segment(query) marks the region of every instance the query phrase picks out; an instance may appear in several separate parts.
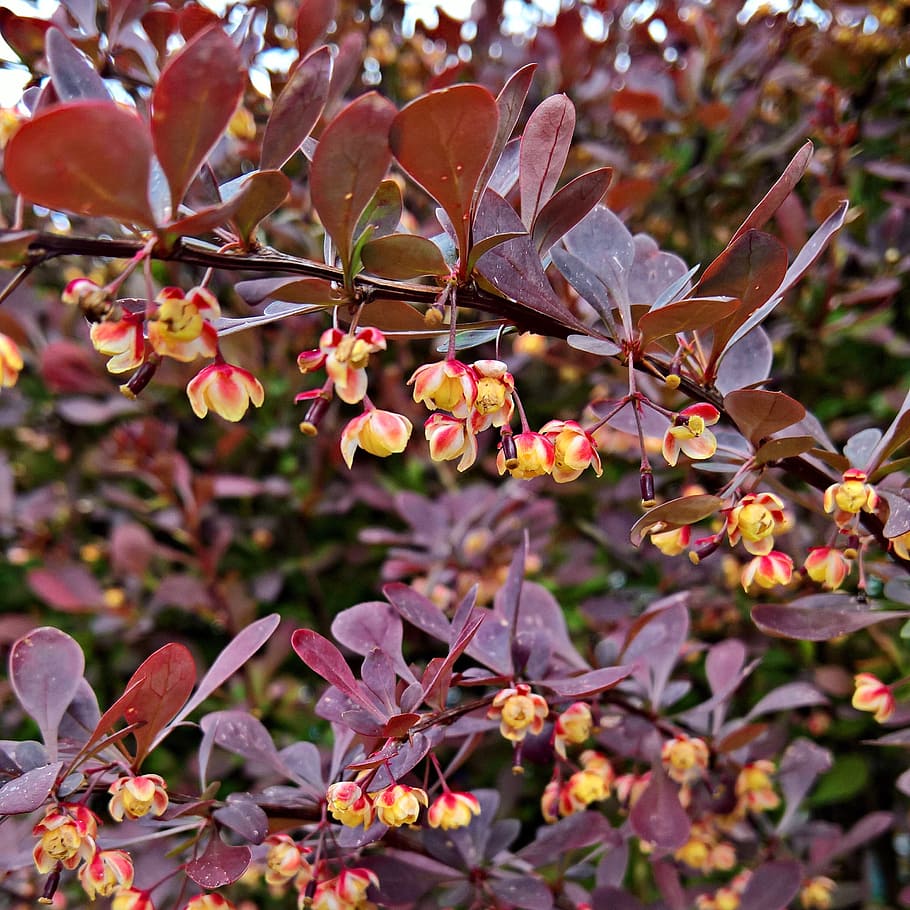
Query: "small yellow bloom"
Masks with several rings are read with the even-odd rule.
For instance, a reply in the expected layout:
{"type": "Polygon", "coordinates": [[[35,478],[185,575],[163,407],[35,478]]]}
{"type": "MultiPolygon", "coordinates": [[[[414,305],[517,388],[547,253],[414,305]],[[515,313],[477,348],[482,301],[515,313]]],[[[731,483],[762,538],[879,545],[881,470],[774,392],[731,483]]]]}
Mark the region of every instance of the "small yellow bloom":
{"type": "Polygon", "coordinates": [[[679,783],[690,783],[700,777],[707,768],[710,755],[709,749],[704,741],[699,738],[679,734],[673,739],[667,740],[662,747],[662,762],[669,776],[679,783]]]}
{"type": "Polygon", "coordinates": [[[118,778],[111,784],[108,791],[113,796],[109,802],[109,813],[115,821],[122,821],[124,817],[135,819],[142,817],[151,812],[156,817],[162,816],[169,803],[164,779],[153,773],[139,776],[118,778]]]}
{"type": "Polygon", "coordinates": [[[877,722],[882,723],[889,719],[895,710],[895,701],[891,687],[883,683],[875,676],[869,673],[859,673],[854,678],[855,690],[851,702],[853,707],[861,711],[874,713],[874,718],[877,722]]]}
{"type": "Polygon", "coordinates": [[[344,781],[331,784],[326,793],[326,797],[328,809],[332,816],[346,826],[351,827],[362,826],[367,829],[372,823],[374,815],[374,808],[369,798],[354,781],[344,781]]]}
{"type": "Polygon", "coordinates": [[[358,447],[371,454],[381,457],[404,452],[412,431],[412,424],[405,416],[396,413],[374,408],[369,408],[349,422],[343,430],[340,443],[342,455],[348,467],[352,466],[354,455],[358,447]]]}
{"type": "Polygon", "coordinates": [[[261,406],[264,400],[264,390],[260,382],[253,374],[242,368],[226,363],[214,363],[200,371],[187,385],[187,392],[194,414],[203,419],[210,410],[229,421],[236,422],[242,419],[251,403],[257,408],[261,406]]]}
{"type": "Polygon", "coordinates": [[[127,852],[120,850],[100,850],[79,870],[78,878],[89,899],[94,900],[97,896],[108,897],[121,888],[129,889],[132,885],[134,873],[132,860],[127,852]]]}
{"type": "Polygon", "coordinates": [[[832,903],[832,895],[837,884],[830,878],[823,876],[816,876],[804,882],[800,894],[801,906],[806,910],[829,910],[832,903]]]}
{"type": "Polygon", "coordinates": [[[20,350],[14,341],[4,333],[0,333],[0,388],[14,386],[24,365],[20,350]]]}
{"type": "Polygon", "coordinates": [[[469,793],[449,791],[440,795],[429,808],[427,816],[430,827],[448,830],[465,827],[470,824],[474,816],[478,816],[481,812],[481,807],[476,797],[469,793]]]}
{"type": "Polygon", "coordinates": [[[420,813],[420,806],[428,806],[428,798],[426,792],[422,789],[399,784],[395,784],[370,795],[372,799],[378,820],[390,827],[398,827],[415,823],[420,813]]]}
{"type": "Polygon", "coordinates": [[[500,717],[500,731],[503,737],[514,742],[521,742],[529,732],[536,735],[541,732],[545,719],[550,711],[545,699],[541,696],[531,692],[530,686],[524,683],[519,683],[515,687],[504,689],[497,693],[487,714],[488,718],[500,717]]]}
{"type": "Polygon", "coordinates": [[[745,809],[758,812],[773,810],[779,806],[781,800],[773,788],[771,776],[776,770],[774,763],[767,760],[758,760],[743,767],[737,778],[735,789],[736,794],[745,809]]]}

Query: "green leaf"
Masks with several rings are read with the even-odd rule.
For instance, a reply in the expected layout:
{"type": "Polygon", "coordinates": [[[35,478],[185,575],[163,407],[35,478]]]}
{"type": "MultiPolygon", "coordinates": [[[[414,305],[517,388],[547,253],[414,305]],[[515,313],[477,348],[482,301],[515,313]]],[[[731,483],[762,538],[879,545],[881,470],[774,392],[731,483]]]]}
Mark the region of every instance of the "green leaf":
{"type": "Polygon", "coordinates": [[[373,274],[394,280],[407,280],[424,276],[443,276],[448,274],[449,268],[440,250],[431,240],[417,235],[403,234],[392,234],[366,242],[361,250],[361,261],[365,270],[373,274]]]}
{"type": "Polygon", "coordinates": [[[845,802],[864,791],[869,784],[869,765],[865,757],[851,753],[837,757],[831,770],[821,778],[813,793],[808,797],[808,804],[813,807],[817,807],[845,802]]]}

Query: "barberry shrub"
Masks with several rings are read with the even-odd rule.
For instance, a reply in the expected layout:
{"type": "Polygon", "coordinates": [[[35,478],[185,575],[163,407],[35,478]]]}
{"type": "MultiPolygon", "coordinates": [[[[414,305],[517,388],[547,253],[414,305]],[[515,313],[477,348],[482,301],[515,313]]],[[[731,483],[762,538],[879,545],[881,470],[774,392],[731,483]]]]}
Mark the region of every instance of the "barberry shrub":
{"type": "Polygon", "coordinates": [[[910,904],[897,853],[906,836],[895,800],[909,787],[890,747],[908,745],[902,621],[910,617],[907,348],[902,276],[907,267],[906,5],[567,4],[560,11],[477,4],[467,17],[327,1],[209,6],[64,0],[49,19],[0,10],[0,29],[25,88],[0,114],[2,157],[0,363],[0,518],[8,608],[0,622],[9,665],[0,748],[0,888],[14,904],[110,899],[113,910],[203,910],[247,906],[450,908],[771,910],[910,904]]]}

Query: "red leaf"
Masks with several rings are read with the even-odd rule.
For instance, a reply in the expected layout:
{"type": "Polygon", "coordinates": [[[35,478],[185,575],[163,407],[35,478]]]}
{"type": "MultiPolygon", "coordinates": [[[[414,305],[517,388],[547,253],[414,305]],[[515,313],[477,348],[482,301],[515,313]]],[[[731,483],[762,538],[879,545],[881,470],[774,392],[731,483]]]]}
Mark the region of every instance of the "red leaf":
{"type": "Polygon", "coordinates": [[[798,402],[783,393],[763,390],[737,390],[726,395],[724,399],[724,408],[746,438],[756,445],[763,439],[802,420],[806,414],[805,408],[798,402]]]}
{"type": "Polygon", "coordinates": [[[336,13],[336,0],[300,0],[295,27],[297,48],[301,59],[305,56],[312,45],[323,36],[336,13]]]}
{"type": "Polygon", "coordinates": [[[251,237],[261,221],[281,205],[287,197],[290,187],[290,180],[278,170],[262,170],[250,174],[244,180],[241,189],[236,196],[237,208],[232,220],[245,246],[249,245],[251,237]]]}
{"type": "Polygon", "coordinates": [[[46,53],[53,86],[58,98],[62,101],[85,100],[96,100],[109,101],[111,97],[102,79],[87,59],[58,28],[52,27],[46,34],[46,53]]]}
{"type": "Polygon", "coordinates": [[[479,85],[463,84],[427,94],[410,103],[394,118],[389,137],[392,150],[404,170],[436,200],[447,214],[454,228],[462,268],[467,262],[474,192],[496,138],[499,119],[497,103],[488,90],[479,85]]]}
{"type": "MultiPolygon", "coordinates": [[[[281,168],[299,148],[319,119],[327,97],[332,68],[331,55],[327,47],[321,47],[304,60],[295,68],[274,104],[263,136],[260,164],[262,170],[281,168]]],[[[301,8],[301,12],[307,7],[305,3],[301,8]]]]}
{"type": "Polygon", "coordinates": [[[638,321],[638,328],[642,335],[641,348],[646,348],[655,340],[681,332],[705,330],[736,311],[741,304],[737,299],[724,297],[698,297],[685,299],[645,313],[638,321]]]}
{"type": "Polygon", "coordinates": [[[609,187],[614,170],[608,166],[580,175],[565,185],[546,202],[538,212],[535,220],[532,234],[534,243],[539,252],[543,254],[566,233],[570,230],[600,202],[609,187]]]}
{"type": "Polygon", "coordinates": [[[570,99],[564,95],[555,95],[546,99],[534,110],[529,118],[521,139],[520,152],[520,178],[521,214],[523,223],[530,230],[540,210],[553,194],[565,164],[575,127],[575,109],[570,99]]]}
{"type": "Polygon", "coordinates": [[[213,833],[205,852],[186,865],[185,870],[188,877],[203,888],[212,889],[222,887],[238,880],[245,872],[251,861],[251,849],[247,846],[232,846],[225,844],[217,833],[213,833]]]}
{"type": "Polygon", "coordinates": [[[238,50],[232,40],[218,27],[211,27],[195,35],[166,65],[153,92],[151,103],[151,129],[155,152],[170,186],[172,213],[176,214],[177,208],[196,172],[211,152],[227,126],[238,105],[246,81],[238,50]]]}
{"type": "Polygon", "coordinates": [[[155,223],[148,197],[148,189],[152,150],[147,128],[135,113],[112,103],[100,101],[78,101],[57,105],[40,113],[22,125],[10,141],[5,152],[5,176],[11,188],[32,202],[52,209],[93,216],[104,216],[147,227],[155,223]]]}
{"type": "Polygon", "coordinates": [[[362,213],[373,197],[391,161],[391,153],[388,146],[388,132],[396,111],[390,101],[371,91],[346,106],[331,122],[321,136],[311,167],[311,193],[313,204],[336,247],[347,274],[350,270],[354,229],[362,213]]]}
{"type": "Polygon", "coordinates": [[[133,766],[137,769],[159,734],[181,709],[192,691],[196,678],[195,664],[186,646],[172,642],[159,649],[143,662],[130,679],[124,693],[102,716],[86,748],[104,736],[121,717],[130,725],[139,725],[133,734],[136,741],[137,751],[133,766]]]}

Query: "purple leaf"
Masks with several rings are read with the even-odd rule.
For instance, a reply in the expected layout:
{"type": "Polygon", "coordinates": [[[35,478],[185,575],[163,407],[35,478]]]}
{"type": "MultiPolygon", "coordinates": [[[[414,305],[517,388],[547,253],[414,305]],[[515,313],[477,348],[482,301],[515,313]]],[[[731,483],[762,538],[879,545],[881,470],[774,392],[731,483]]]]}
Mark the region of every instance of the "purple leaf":
{"type": "Polygon", "coordinates": [[[78,644],[68,635],[52,627],[40,627],[13,643],[9,658],[9,680],[15,694],[24,709],[37,723],[51,761],[57,759],[57,735],[59,726],[65,712],[80,686],[85,665],[84,655],[78,644]]]}
{"type": "Polygon", "coordinates": [[[753,389],[741,389],[728,393],[724,398],[724,408],[742,433],[756,446],[762,440],[802,420],[807,415],[804,406],[784,393],[753,389]]]}
{"type": "Polygon", "coordinates": [[[651,865],[652,872],[656,884],[668,907],[672,910],[688,910],[690,905],[687,900],[680,881],[679,870],[671,863],[666,861],[654,860],[651,865]]]}
{"type": "Polygon", "coordinates": [[[279,169],[290,159],[309,134],[319,119],[326,101],[332,70],[331,54],[328,47],[323,46],[314,51],[294,69],[274,104],[263,135],[260,168],[264,170],[279,169]]]}
{"type": "Polygon", "coordinates": [[[654,239],[650,235],[641,233],[633,237],[635,256],[628,278],[628,293],[631,304],[643,304],[655,309],[673,302],[676,295],[681,294],[689,282],[690,274],[685,262],[678,256],[661,250],[654,239]]]}
{"type": "Polygon", "coordinates": [[[448,644],[450,635],[449,624],[439,607],[427,598],[403,583],[394,582],[383,586],[382,593],[404,619],[427,634],[448,644]]]}
{"type": "Polygon", "coordinates": [[[609,340],[598,337],[577,334],[573,334],[568,336],[566,340],[569,346],[575,349],[598,356],[607,357],[617,354],[621,349],[619,345],[609,340]]]}
{"type": "Polygon", "coordinates": [[[58,761],[51,764],[29,770],[0,787],[0,816],[12,815],[31,812],[43,805],[53,786],[59,773],[63,766],[63,762],[58,761]]]}
{"type": "Polygon", "coordinates": [[[372,650],[377,649],[386,655],[392,662],[395,672],[405,680],[412,682],[416,679],[401,655],[403,630],[400,616],[389,604],[379,601],[358,604],[337,614],[331,624],[332,635],[339,644],[362,656],[367,656],[372,650]]]}
{"type": "Polygon", "coordinates": [[[476,615],[472,614],[456,640],[452,645],[448,654],[444,659],[436,658],[430,661],[422,681],[423,698],[429,703],[433,701],[438,695],[441,707],[443,706],[451,678],[454,663],[471,642],[484,619],[483,615],[476,615]]]}
{"type": "Polygon", "coordinates": [[[888,504],[889,508],[887,521],[883,530],[884,536],[890,539],[905,534],[910,528],[910,502],[907,497],[910,493],[905,489],[902,493],[882,490],[878,493],[888,504]]]}
{"type": "Polygon", "coordinates": [[[247,794],[239,794],[235,793],[228,796],[226,805],[214,811],[213,816],[219,824],[233,831],[250,844],[261,844],[269,832],[268,817],[261,807],[247,794]]]}
{"type": "Polygon", "coordinates": [[[378,900],[390,905],[399,902],[415,901],[437,884],[458,879],[461,875],[458,870],[425,856],[409,851],[387,848],[380,854],[365,855],[359,864],[374,871],[379,877],[380,884],[377,895],[378,900]]]}
{"type": "MultiPolygon", "coordinates": [[[[529,235],[524,234],[494,248],[479,259],[475,270],[498,292],[521,302],[524,308],[540,313],[577,332],[587,333],[587,329],[568,309],[554,292],[544,271],[539,257],[529,235]]],[[[474,226],[474,242],[498,234],[523,231],[524,227],[518,215],[506,201],[492,190],[488,190],[484,195],[474,226]]]]}
{"type": "Polygon", "coordinates": [[[429,239],[416,235],[401,233],[395,233],[369,240],[361,249],[361,258],[364,269],[376,275],[394,280],[407,280],[424,276],[445,276],[450,270],[440,248],[429,239]]]}
{"type": "Polygon", "coordinates": [[[848,595],[820,594],[801,598],[788,605],[758,605],[752,608],[752,619],[759,628],[767,634],[781,637],[815,641],[824,641],[840,637],[879,623],[894,619],[906,619],[910,612],[858,609],[856,603],[848,595]]]}
{"type": "Polygon", "coordinates": [[[570,230],[600,202],[609,187],[613,172],[612,168],[604,167],[580,175],[565,185],[548,200],[537,213],[534,223],[532,234],[534,244],[540,254],[545,255],[556,242],[570,230]]]}
{"type": "Polygon", "coordinates": [[[395,689],[397,680],[392,660],[390,656],[378,648],[372,648],[367,653],[361,668],[361,677],[365,686],[375,695],[384,708],[387,716],[396,713],[395,689]]]}
{"type": "Polygon", "coordinates": [[[741,681],[746,655],[745,645],[737,639],[728,639],[711,647],[705,662],[705,669],[708,682],[713,694],[726,694],[732,691],[741,681]]]}
{"type": "Polygon", "coordinates": [[[799,890],[802,880],[803,871],[800,863],[780,861],[766,863],[757,868],[752,874],[742,895],[739,910],[785,910],[799,890]]]}
{"type": "Polygon", "coordinates": [[[827,772],[832,766],[832,754],[804,737],[793,741],[787,748],[780,762],[777,779],[784,797],[785,811],[777,825],[777,832],[786,833],[804,798],[809,791],[819,774],[827,772]]]}
{"type": "Polygon", "coordinates": [[[526,535],[513,554],[505,582],[496,593],[494,599],[494,609],[511,625],[515,625],[524,581],[527,553],[528,540],[526,535]]]}
{"type": "Polygon", "coordinates": [[[556,854],[562,855],[569,851],[593,845],[612,842],[615,832],[606,818],[601,813],[585,811],[577,813],[561,819],[554,824],[539,828],[533,842],[519,851],[518,855],[521,859],[534,865],[545,865],[556,854]]]}
{"type": "Polygon", "coordinates": [[[103,80],[89,61],[69,40],[58,28],[53,26],[46,32],[46,55],[54,91],[61,102],[84,100],[110,101],[111,97],[103,80]]]}
{"type": "Polygon", "coordinates": [[[785,684],[766,694],[752,709],[746,717],[747,721],[767,713],[823,704],[827,704],[827,700],[813,684],[799,681],[785,684]]]}
{"type": "Polygon", "coordinates": [[[689,625],[689,614],[685,606],[681,603],[659,610],[646,613],[634,623],[628,635],[627,644],[622,655],[623,663],[636,666],[632,673],[645,686],[650,703],[656,707],[660,705],[663,693],[687,636],[689,625]]]}
{"type": "Polygon", "coordinates": [[[652,843],[662,850],[673,851],[679,848],[688,841],[691,827],[691,823],[687,814],[680,804],[677,787],[669,778],[661,767],[655,767],[651,773],[650,782],[631,810],[630,817],[632,828],[639,837],[652,843]]]}
{"type": "Polygon", "coordinates": [[[848,831],[829,846],[827,850],[814,857],[811,872],[820,871],[831,863],[835,858],[854,852],[860,847],[878,837],[893,826],[896,817],[890,812],[881,811],[870,813],[862,818],[848,831]]]}
{"type": "Polygon", "coordinates": [[[644,910],[644,905],[624,888],[606,886],[596,888],[592,895],[592,910],[644,910]]]}
{"type": "Polygon", "coordinates": [[[494,872],[487,882],[493,895],[502,900],[506,905],[527,910],[550,910],[553,906],[553,896],[546,884],[539,879],[527,874],[494,872]]]}
{"type": "Polygon", "coordinates": [[[715,383],[718,390],[725,395],[732,391],[761,383],[769,378],[773,359],[773,353],[770,339],[763,328],[757,326],[733,345],[725,350],[724,355],[720,362],[715,383]]]}
{"type": "Polygon", "coordinates": [[[520,181],[521,215],[524,224],[530,231],[541,208],[553,194],[566,161],[574,131],[576,119],[574,105],[565,94],[551,96],[543,101],[530,115],[521,138],[520,153],[520,181]]]}
{"type": "Polygon", "coordinates": [[[74,562],[64,562],[41,568],[30,569],[26,577],[30,589],[49,606],[55,609],[68,612],[92,612],[98,609],[99,604],[103,603],[103,590],[97,579],[84,565],[74,562]]]}
{"type": "Polygon", "coordinates": [[[251,863],[251,852],[248,846],[230,846],[224,843],[217,833],[213,833],[205,852],[185,866],[186,875],[197,884],[206,889],[214,889],[236,882],[244,873],[251,863]]]}
{"type": "Polygon", "coordinates": [[[272,614],[256,621],[245,628],[223,649],[199,684],[196,691],[175,719],[175,723],[186,717],[231,676],[247,662],[271,636],[280,624],[280,614],[272,614]]]}
{"type": "Polygon", "coordinates": [[[238,710],[225,710],[211,713],[203,717],[200,724],[205,735],[203,744],[200,748],[200,774],[204,776],[212,745],[218,745],[225,750],[249,760],[264,764],[271,769],[283,774],[287,772],[269,733],[261,721],[244,711],[238,710]]]}
{"type": "Polygon", "coordinates": [[[561,698],[582,698],[613,687],[632,673],[631,669],[627,667],[607,667],[589,671],[570,678],[562,679],[555,679],[549,678],[538,681],[534,685],[548,689],[561,698]]]}

